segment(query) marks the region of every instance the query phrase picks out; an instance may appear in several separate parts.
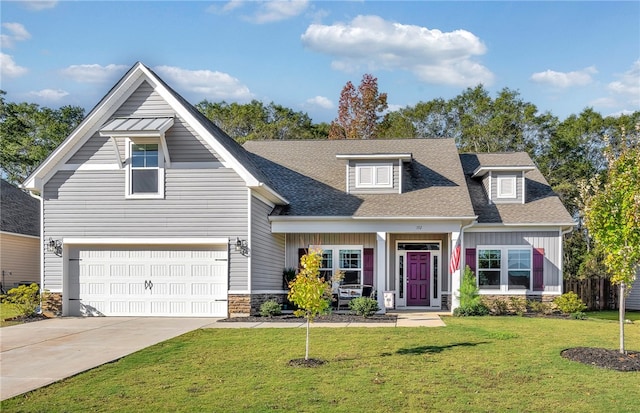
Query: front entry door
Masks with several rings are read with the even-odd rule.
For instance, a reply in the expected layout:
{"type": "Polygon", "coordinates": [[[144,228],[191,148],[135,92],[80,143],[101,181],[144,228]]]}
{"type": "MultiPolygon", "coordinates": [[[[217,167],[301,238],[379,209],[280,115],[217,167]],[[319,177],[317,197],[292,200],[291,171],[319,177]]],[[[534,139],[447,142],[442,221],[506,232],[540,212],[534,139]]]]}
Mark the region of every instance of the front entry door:
{"type": "Polygon", "coordinates": [[[430,270],[430,252],[407,252],[407,306],[430,306],[429,298],[430,270]]]}

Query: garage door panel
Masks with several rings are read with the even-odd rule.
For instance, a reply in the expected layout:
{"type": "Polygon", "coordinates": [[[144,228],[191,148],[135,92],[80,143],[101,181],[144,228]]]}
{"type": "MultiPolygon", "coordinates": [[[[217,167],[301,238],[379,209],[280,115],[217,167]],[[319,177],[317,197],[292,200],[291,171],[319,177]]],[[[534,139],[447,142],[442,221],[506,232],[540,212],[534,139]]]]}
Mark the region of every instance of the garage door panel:
{"type": "Polygon", "coordinates": [[[80,290],[81,307],[86,309],[85,313],[96,312],[108,315],[227,316],[228,271],[227,250],[226,245],[216,246],[186,246],[105,246],[77,247],[70,250],[69,257],[78,256],[78,261],[69,260],[70,272],[77,271],[80,290]],[[75,262],[76,270],[72,269],[75,262]]]}

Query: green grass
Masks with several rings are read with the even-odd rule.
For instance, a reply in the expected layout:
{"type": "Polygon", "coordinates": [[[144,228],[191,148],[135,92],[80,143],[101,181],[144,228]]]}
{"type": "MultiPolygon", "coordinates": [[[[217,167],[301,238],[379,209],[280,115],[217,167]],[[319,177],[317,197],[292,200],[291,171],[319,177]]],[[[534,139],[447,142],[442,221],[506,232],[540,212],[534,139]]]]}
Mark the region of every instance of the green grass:
{"type": "Polygon", "coordinates": [[[4,327],[17,324],[20,322],[12,321],[6,321],[12,318],[17,316],[19,314],[13,304],[7,303],[0,303],[0,327],[4,327]]]}
{"type": "MultiPolygon", "coordinates": [[[[605,311],[594,311],[586,312],[587,316],[591,318],[595,318],[599,319],[608,320],[619,321],[619,314],[618,310],[607,310],[605,311]]],[[[634,322],[640,321],[640,311],[625,311],[625,318],[634,322]]]]}
{"type": "MultiPolygon", "coordinates": [[[[2,412],[101,412],[118,411],[163,412],[167,411],[264,412],[422,412],[426,411],[443,412],[594,412],[599,411],[638,412],[640,372],[620,372],[601,369],[563,359],[560,350],[576,346],[618,348],[617,323],[599,320],[568,320],[510,317],[455,318],[445,317],[445,328],[314,328],[311,332],[311,357],[325,359],[327,363],[317,368],[288,367],[288,360],[304,356],[305,329],[211,329],[199,330],[159,344],[109,364],[0,404],[2,412]]],[[[626,325],[626,339],[630,350],[640,350],[640,324],[626,325]]]]}

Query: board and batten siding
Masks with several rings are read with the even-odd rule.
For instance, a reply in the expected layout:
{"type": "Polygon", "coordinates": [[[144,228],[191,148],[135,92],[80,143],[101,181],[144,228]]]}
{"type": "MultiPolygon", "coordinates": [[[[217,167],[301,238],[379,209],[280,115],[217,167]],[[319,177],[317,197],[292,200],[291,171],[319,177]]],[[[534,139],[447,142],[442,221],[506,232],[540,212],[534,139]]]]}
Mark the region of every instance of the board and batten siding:
{"type": "MultiPolygon", "coordinates": [[[[65,237],[97,237],[101,238],[144,237],[180,238],[191,237],[220,237],[235,240],[237,236],[246,240],[248,224],[247,190],[244,181],[231,169],[165,169],[165,199],[125,199],[125,170],[75,171],[59,171],[46,184],[44,190],[44,238],[61,239],[65,237]]],[[[231,248],[229,289],[248,290],[248,259],[231,248]]],[[[50,253],[45,253],[45,287],[54,292],[62,290],[62,258],[50,253]]]]}
{"type": "Polygon", "coordinates": [[[6,290],[13,288],[24,282],[40,284],[40,253],[42,248],[39,237],[4,232],[0,232],[0,269],[2,273],[2,286],[6,290]]]}
{"type": "Polygon", "coordinates": [[[317,234],[295,233],[286,234],[286,268],[298,268],[299,262],[298,250],[301,248],[307,249],[310,245],[361,245],[365,248],[376,248],[376,234],[372,233],[343,233],[339,234],[329,233],[317,234]]]}
{"type": "Polygon", "coordinates": [[[399,164],[399,160],[385,160],[381,161],[377,160],[369,160],[364,159],[360,160],[348,160],[349,169],[349,181],[348,185],[349,189],[349,193],[359,194],[374,193],[398,193],[400,184],[399,164]],[[385,165],[392,164],[393,173],[392,171],[393,186],[390,188],[356,188],[356,166],[360,164],[369,165],[385,165]]]}
{"type": "MultiPolygon", "coordinates": [[[[464,248],[476,248],[480,245],[485,246],[530,246],[534,248],[544,248],[544,265],[543,269],[544,277],[544,291],[558,293],[562,291],[560,252],[561,244],[560,246],[561,238],[558,232],[548,231],[538,231],[526,232],[465,232],[464,237],[464,248]]],[[[461,256],[464,257],[464,251],[461,256]]]]}
{"type": "Polygon", "coordinates": [[[252,195],[251,202],[251,243],[250,247],[251,259],[251,269],[252,291],[270,291],[283,289],[283,270],[285,267],[285,234],[271,234],[271,227],[268,217],[273,208],[264,202],[252,195]]]}

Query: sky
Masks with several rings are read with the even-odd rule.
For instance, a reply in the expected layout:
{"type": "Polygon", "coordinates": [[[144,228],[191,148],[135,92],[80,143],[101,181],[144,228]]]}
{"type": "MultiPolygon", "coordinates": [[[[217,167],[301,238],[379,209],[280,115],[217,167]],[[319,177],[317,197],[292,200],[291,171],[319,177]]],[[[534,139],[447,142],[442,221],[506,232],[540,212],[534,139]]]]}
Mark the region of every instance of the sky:
{"type": "Polygon", "coordinates": [[[539,113],[550,112],[562,120],[589,107],[606,116],[640,110],[640,2],[546,1],[527,2],[397,1],[162,1],[0,1],[0,88],[6,92],[6,101],[35,103],[55,109],[65,105],[82,106],[88,113],[131,66],[140,60],[192,104],[206,100],[247,103],[254,99],[308,113],[314,122],[329,122],[336,117],[340,92],[348,80],[357,86],[366,72],[378,78],[379,91],[388,93],[389,111],[438,98],[450,99],[482,83],[494,99],[503,88],[518,91],[522,100],[535,104],[539,113]]]}

